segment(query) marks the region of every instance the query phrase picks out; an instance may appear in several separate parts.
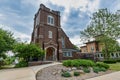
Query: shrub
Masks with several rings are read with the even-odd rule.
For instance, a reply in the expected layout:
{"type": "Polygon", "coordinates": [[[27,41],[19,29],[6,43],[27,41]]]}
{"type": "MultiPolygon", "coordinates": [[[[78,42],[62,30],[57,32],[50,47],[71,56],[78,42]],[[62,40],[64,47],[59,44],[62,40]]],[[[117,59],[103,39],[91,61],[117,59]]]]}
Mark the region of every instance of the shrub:
{"type": "Polygon", "coordinates": [[[71,74],[68,72],[63,72],[61,75],[61,76],[66,77],[71,77],[71,74]]]}
{"type": "Polygon", "coordinates": [[[79,61],[78,59],[80,67],[81,66],[88,67],[92,66],[91,67],[95,65],[95,63],[93,61],[89,60],[80,59],[79,61]]]}
{"type": "Polygon", "coordinates": [[[102,61],[105,63],[112,64],[117,62],[117,60],[111,59],[107,60],[102,61]]]}
{"type": "Polygon", "coordinates": [[[74,76],[79,76],[80,74],[80,72],[74,72],[74,76]]]}
{"type": "Polygon", "coordinates": [[[63,60],[63,65],[67,67],[70,67],[71,65],[71,61],[73,60],[65,60],[64,62],[63,60]]]}
{"type": "Polygon", "coordinates": [[[90,73],[90,69],[86,67],[82,69],[84,70],[83,71],[86,73],[90,73]]]}
{"type": "Polygon", "coordinates": [[[7,65],[9,65],[13,63],[15,59],[15,57],[6,57],[8,58],[4,59],[4,63],[7,65]]]}
{"type": "Polygon", "coordinates": [[[27,67],[28,65],[28,63],[24,61],[20,61],[19,63],[15,65],[15,68],[23,67],[27,67]]]}
{"type": "Polygon", "coordinates": [[[71,66],[77,67],[81,66],[86,67],[94,66],[96,64],[94,62],[90,60],[81,59],[77,59],[75,60],[67,60],[63,61],[63,65],[69,67],[73,67],[71,66]]]}
{"type": "Polygon", "coordinates": [[[101,71],[105,72],[106,70],[106,68],[102,67],[93,67],[93,71],[96,73],[100,72],[101,71]]]}
{"type": "Polygon", "coordinates": [[[98,62],[97,61],[96,66],[101,67],[105,67],[103,68],[109,69],[109,65],[105,64],[107,63],[100,62],[98,62]]]}
{"type": "Polygon", "coordinates": [[[5,64],[3,60],[0,60],[0,69],[2,69],[2,66],[6,65],[5,64]]]}
{"type": "Polygon", "coordinates": [[[100,68],[98,67],[93,67],[93,71],[96,73],[98,73],[100,70],[100,68]]]}
{"type": "Polygon", "coordinates": [[[78,60],[72,60],[71,62],[71,66],[78,67],[79,67],[79,63],[80,64],[78,60]]]}
{"type": "Polygon", "coordinates": [[[117,59],[117,62],[120,62],[120,59],[117,59]]]}
{"type": "Polygon", "coordinates": [[[106,70],[106,68],[102,67],[101,66],[100,71],[101,71],[105,72],[106,70]]]}

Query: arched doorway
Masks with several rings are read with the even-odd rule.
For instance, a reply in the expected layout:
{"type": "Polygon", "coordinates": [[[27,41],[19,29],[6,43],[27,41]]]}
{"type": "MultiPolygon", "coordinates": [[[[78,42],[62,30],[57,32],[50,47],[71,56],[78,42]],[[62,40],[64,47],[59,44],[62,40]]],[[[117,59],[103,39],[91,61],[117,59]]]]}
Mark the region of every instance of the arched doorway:
{"type": "Polygon", "coordinates": [[[46,60],[51,61],[55,60],[55,49],[52,47],[50,47],[46,49],[46,60]]]}

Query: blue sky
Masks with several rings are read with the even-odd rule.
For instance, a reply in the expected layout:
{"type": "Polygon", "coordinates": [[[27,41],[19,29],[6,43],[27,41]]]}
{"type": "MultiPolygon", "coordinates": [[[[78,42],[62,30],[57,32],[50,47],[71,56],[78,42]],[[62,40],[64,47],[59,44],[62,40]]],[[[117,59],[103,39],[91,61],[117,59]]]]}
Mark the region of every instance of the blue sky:
{"type": "Polygon", "coordinates": [[[4,28],[3,29],[12,31],[14,33],[14,37],[16,38],[20,38],[22,41],[26,41],[30,42],[31,38],[31,34],[33,29],[33,21],[34,15],[37,11],[39,9],[39,5],[42,3],[46,6],[54,10],[57,10],[61,12],[61,25],[63,29],[66,33],[72,42],[72,43],[77,45],[81,45],[80,38],[80,30],[81,30],[85,29],[88,24],[89,24],[90,20],[90,16],[92,16],[92,12],[93,13],[99,9],[104,8],[108,8],[109,11],[114,12],[117,10],[120,10],[120,0],[0,0],[0,28],[4,28]]]}

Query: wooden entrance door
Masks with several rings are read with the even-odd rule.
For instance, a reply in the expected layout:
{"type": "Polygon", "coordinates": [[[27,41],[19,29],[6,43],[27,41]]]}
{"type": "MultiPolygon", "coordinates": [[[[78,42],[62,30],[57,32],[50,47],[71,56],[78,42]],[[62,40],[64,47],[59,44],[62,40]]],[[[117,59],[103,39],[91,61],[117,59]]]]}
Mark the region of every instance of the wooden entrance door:
{"type": "Polygon", "coordinates": [[[54,48],[50,47],[48,49],[47,47],[46,56],[46,60],[51,61],[55,60],[54,59],[54,52],[55,52],[54,48]]]}

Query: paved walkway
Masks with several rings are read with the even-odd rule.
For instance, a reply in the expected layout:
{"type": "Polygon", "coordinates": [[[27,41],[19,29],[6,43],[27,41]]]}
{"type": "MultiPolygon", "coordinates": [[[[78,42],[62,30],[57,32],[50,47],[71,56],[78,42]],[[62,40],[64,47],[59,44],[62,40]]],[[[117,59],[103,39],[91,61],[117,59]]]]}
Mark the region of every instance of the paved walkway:
{"type": "Polygon", "coordinates": [[[86,80],[120,80],[120,71],[117,72],[115,72],[108,74],[96,77],[89,79],[86,80]]]}
{"type": "MultiPolygon", "coordinates": [[[[47,67],[59,64],[62,64],[60,63],[56,62],[54,63],[48,64],[37,66],[22,68],[12,69],[0,70],[0,80],[36,80],[36,78],[35,77],[37,72],[42,69],[47,67]]],[[[89,79],[85,79],[88,80],[120,80],[120,71],[116,72],[108,74],[101,76],[96,77],[89,79]]]]}
{"type": "Polygon", "coordinates": [[[37,72],[42,69],[47,67],[59,64],[60,64],[62,63],[55,62],[54,63],[48,64],[37,66],[22,68],[12,69],[0,70],[0,80],[36,80],[36,78],[35,77],[37,72]]]}

